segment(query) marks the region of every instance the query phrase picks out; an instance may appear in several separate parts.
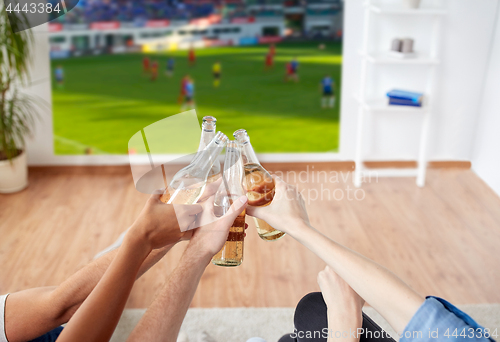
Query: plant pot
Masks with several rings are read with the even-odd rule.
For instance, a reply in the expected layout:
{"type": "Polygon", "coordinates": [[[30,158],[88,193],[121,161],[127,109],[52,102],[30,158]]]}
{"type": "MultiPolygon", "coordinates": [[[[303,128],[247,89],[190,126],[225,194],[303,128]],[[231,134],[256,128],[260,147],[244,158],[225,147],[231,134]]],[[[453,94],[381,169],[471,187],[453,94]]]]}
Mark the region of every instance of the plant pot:
{"type": "Polygon", "coordinates": [[[11,193],[15,192],[20,191],[27,187],[28,183],[28,179],[27,158],[26,153],[24,150],[20,155],[14,158],[10,161],[8,160],[4,160],[0,161],[0,193],[11,193]]]}
{"type": "Polygon", "coordinates": [[[405,7],[413,9],[417,9],[420,5],[421,0],[404,0],[403,2],[405,6],[405,7]]]}

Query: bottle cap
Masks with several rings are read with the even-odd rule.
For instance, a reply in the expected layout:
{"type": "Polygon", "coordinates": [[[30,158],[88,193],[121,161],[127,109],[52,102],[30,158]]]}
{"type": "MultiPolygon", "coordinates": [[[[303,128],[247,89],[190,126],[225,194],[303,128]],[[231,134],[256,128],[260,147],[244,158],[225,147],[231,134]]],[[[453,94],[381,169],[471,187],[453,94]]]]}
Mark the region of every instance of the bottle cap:
{"type": "Polygon", "coordinates": [[[213,140],[215,143],[219,145],[220,144],[225,145],[227,143],[228,139],[228,137],[223,133],[219,131],[215,136],[213,140]]]}
{"type": "Polygon", "coordinates": [[[245,129],[239,129],[233,133],[233,135],[238,142],[242,144],[244,144],[250,141],[249,135],[245,129]]]}
{"type": "Polygon", "coordinates": [[[204,116],[203,119],[202,126],[204,130],[215,130],[215,128],[217,120],[215,117],[211,116],[204,116]]]}

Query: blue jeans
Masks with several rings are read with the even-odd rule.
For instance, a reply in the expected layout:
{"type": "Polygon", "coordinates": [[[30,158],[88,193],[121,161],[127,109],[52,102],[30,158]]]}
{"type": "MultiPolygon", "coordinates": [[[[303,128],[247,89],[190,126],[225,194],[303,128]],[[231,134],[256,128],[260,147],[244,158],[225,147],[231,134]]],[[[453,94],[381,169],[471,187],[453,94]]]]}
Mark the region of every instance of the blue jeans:
{"type": "Polygon", "coordinates": [[[57,327],[51,331],[29,342],[55,342],[58,337],[62,331],[63,329],[63,327],[57,327]]]}

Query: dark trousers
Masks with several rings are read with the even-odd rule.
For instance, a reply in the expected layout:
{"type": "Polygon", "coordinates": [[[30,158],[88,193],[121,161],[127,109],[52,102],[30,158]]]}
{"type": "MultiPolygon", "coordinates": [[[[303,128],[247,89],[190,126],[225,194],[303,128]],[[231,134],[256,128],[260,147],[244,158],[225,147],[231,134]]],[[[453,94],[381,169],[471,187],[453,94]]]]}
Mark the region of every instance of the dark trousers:
{"type": "Polygon", "coordinates": [[[63,329],[63,327],[57,327],[51,331],[29,342],[55,342],[62,331],[63,329]]]}
{"type": "MultiPolygon", "coordinates": [[[[327,341],[328,333],[333,334],[337,331],[342,334],[341,328],[332,327],[328,327],[327,318],[327,308],[321,292],[316,292],[308,294],[301,299],[296,308],[294,318],[294,323],[295,329],[294,333],[284,335],[278,342],[300,342],[304,341],[311,342],[323,342],[327,341]]],[[[363,313],[363,320],[362,324],[363,332],[360,337],[360,341],[365,342],[396,342],[369,317],[363,313]]]]}

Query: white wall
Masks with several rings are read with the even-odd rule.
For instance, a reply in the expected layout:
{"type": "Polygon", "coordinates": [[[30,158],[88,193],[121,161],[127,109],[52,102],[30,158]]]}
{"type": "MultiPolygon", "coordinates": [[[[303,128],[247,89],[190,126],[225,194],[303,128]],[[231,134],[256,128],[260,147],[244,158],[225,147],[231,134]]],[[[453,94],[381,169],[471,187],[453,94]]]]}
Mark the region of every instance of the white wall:
{"type": "MultiPolygon", "coordinates": [[[[471,160],[472,150],[475,129],[481,101],[481,95],[491,43],[498,0],[455,0],[443,2],[448,10],[448,14],[444,17],[441,41],[441,63],[438,67],[435,99],[435,108],[431,122],[431,133],[428,155],[431,160],[471,160]]],[[[361,62],[358,52],[362,45],[363,29],[363,0],[350,0],[345,2],[341,119],[341,159],[354,159],[356,133],[357,105],[351,94],[358,92],[361,62]]],[[[410,159],[415,160],[417,156],[420,119],[417,115],[392,113],[368,117],[368,124],[373,133],[366,141],[365,149],[365,159],[383,159],[387,160],[410,159]]],[[[389,49],[391,37],[408,36],[415,37],[415,50],[426,53],[430,42],[430,21],[424,17],[399,17],[379,17],[372,33],[371,51],[383,51],[389,49]]],[[[378,66],[372,69],[370,76],[371,82],[367,88],[369,94],[375,97],[383,97],[385,93],[393,87],[409,88],[417,91],[424,87],[426,68],[421,67],[378,66]]],[[[401,0],[381,0],[385,4],[399,4],[401,0]]],[[[435,4],[437,0],[423,1],[421,7],[435,4]]]]}
{"type": "Polygon", "coordinates": [[[479,113],[479,122],[477,126],[473,157],[472,160],[472,169],[500,196],[500,107],[499,103],[500,89],[500,9],[497,10],[495,33],[492,42],[490,58],[487,66],[486,79],[484,84],[481,109],[479,113]]]}

